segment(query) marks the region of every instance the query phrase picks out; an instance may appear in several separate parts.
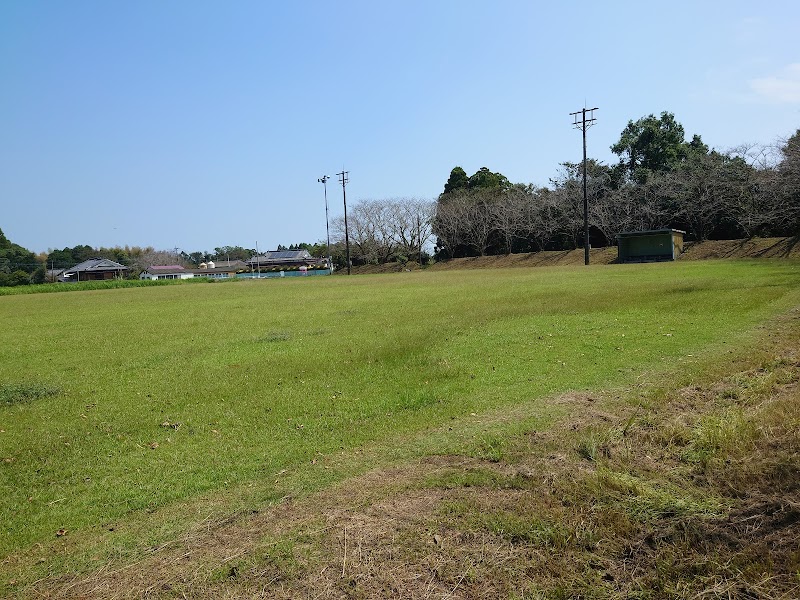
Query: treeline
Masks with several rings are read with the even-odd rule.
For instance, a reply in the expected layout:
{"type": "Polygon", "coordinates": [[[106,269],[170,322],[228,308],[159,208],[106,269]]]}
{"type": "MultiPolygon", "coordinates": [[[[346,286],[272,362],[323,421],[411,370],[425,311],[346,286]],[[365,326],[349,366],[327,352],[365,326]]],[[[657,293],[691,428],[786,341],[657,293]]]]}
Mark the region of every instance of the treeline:
{"type": "MultiPolygon", "coordinates": [[[[800,131],[773,147],[744,146],[724,152],[709,149],[697,134],[687,143],[682,126],[666,111],[658,117],[651,115],[629,123],[612,149],[620,161],[611,167],[589,159],[586,169],[591,245],[598,246],[614,245],[618,232],[648,229],[674,228],[686,231],[688,240],[733,239],[760,236],[788,236],[800,234],[800,131]]],[[[583,245],[583,164],[564,163],[549,187],[510,183],[506,177],[483,168],[469,178],[461,167],[454,168],[436,204],[432,225],[437,257],[443,258],[547,250],[573,249],[583,245]]]]}
{"type": "MultiPolygon", "coordinates": [[[[611,150],[618,156],[617,164],[607,165],[588,159],[586,167],[591,246],[615,245],[617,234],[626,231],[668,228],[685,230],[689,240],[748,238],[758,236],[791,236],[800,234],[800,132],[772,146],[744,146],[726,151],[710,150],[698,134],[686,142],[684,129],[671,112],[630,121],[611,150]]],[[[435,258],[444,258],[580,248],[583,244],[583,164],[564,162],[548,187],[515,183],[485,167],[470,176],[460,167],[454,168],[435,202],[415,199],[363,200],[348,208],[348,230],[352,263],[357,264],[429,260],[426,250],[434,240],[435,258]]],[[[341,216],[333,222],[334,243],[330,251],[337,266],[345,266],[345,221],[341,216]]]]}
{"type": "Polygon", "coordinates": [[[33,253],[21,246],[9,241],[0,228],[0,286],[13,286],[31,283],[34,279],[44,281],[43,266],[33,253]]]}

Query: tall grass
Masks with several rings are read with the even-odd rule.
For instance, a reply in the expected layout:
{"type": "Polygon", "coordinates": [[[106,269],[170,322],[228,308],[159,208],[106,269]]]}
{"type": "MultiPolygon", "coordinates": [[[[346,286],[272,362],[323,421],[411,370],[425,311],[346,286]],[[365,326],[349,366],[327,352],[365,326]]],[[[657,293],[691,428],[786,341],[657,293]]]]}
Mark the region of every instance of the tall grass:
{"type": "MultiPolygon", "coordinates": [[[[234,286],[164,285],[69,294],[0,297],[0,384],[56,387],[60,393],[0,405],[0,556],[52,539],[56,531],[85,532],[135,514],[229,489],[253,489],[255,503],[282,495],[281,473],[304,466],[313,470],[319,458],[349,452],[375,440],[389,447],[428,429],[507,406],[535,402],[542,418],[553,413],[545,398],[569,390],[630,383],[641,371],[681,367],[690,372],[697,356],[737,344],[764,319],[797,303],[800,270],[790,262],[723,262],[525,270],[453,272],[241,282],[234,286]]],[[[476,446],[492,461],[502,455],[502,441],[486,435],[476,446]]],[[[340,475],[318,468],[306,484],[311,488],[322,486],[340,475]]]]}

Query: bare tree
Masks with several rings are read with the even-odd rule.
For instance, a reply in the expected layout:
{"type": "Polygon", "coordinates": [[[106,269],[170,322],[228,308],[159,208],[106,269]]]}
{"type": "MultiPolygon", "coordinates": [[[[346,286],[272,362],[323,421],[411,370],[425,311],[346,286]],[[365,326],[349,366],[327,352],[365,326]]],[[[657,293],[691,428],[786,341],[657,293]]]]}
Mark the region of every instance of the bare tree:
{"type": "MultiPolygon", "coordinates": [[[[356,202],[348,211],[348,225],[350,241],[354,249],[354,261],[362,263],[385,263],[395,259],[400,253],[407,257],[419,255],[424,247],[430,240],[432,233],[432,222],[433,202],[414,199],[366,199],[356,202]]],[[[332,231],[335,237],[344,240],[344,219],[340,216],[332,221],[332,231]]]]}
{"type": "Polygon", "coordinates": [[[511,254],[513,249],[515,239],[526,234],[525,219],[527,206],[530,202],[532,194],[527,186],[513,186],[488,205],[489,214],[493,227],[497,234],[502,240],[506,254],[511,254]]]}
{"type": "Polygon", "coordinates": [[[471,218],[471,203],[466,190],[458,190],[441,197],[436,207],[433,225],[433,232],[437,237],[437,247],[439,252],[452,257],[459,256],[467,244],[465,240],[466,236],[465,231],[467,221],[471,218]]]}
{"type": "Polygon", "coordinates": [[[489,206],[497,197],[497,192],[487,189],[459,189],[441,197],[437,204],[434,222],[434,233],[438,236],[438,248],[450,256],[477,254],[484,257],[491,244],[491,238],[494,231],[492,216],[489,206]]]}
{"type": "Polygon", "coordinates": [[[435,209],[434,203],[430,201],[417,199],[394,199],[389,202],[389,210],[391,214],[391,220],[394,231],[394,236],[398,251],[407,257],[416,257],[417,262],[421,263],[423,248],[430,242],[432,235],[433,216],[435,209]]]}
{"type": "Polygon", "coordinates": [[[800,235],[800,128],[792,136],[782,142],[780,147],[781,159],[777,166],[774,186],[775,190],[774,195],[780,199],[781,204],[784,208],[783,218],[784,224],[781,232],[792,235],[800,235]]]}
{"type": "Polygon", "coordinates": [[[560,193],[544,188],[531,194],[531,201],[525,205],[523,213],[523,226],[527,237],[533,240],[537,250],[545,250],[554,239],[559,231],[563,229],[562,224],[563,217],[562,212],[560,193]]]}

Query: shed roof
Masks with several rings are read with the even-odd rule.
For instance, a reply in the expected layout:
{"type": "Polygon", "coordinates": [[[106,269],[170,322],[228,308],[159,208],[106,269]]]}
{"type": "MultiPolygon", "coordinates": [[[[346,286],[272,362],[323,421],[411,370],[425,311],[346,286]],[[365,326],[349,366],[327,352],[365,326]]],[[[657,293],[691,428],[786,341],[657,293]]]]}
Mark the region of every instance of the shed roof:
{"type": "Polygon", "coordinates": [[[662,234],[669,234],[676,233],[685,234],[686,232],[681,230],[666,228],[662,228],[664,229],[647,230],[624,232],[617,234],[617,238],[626,237],[635,237],[655,235],[662,234]]]}

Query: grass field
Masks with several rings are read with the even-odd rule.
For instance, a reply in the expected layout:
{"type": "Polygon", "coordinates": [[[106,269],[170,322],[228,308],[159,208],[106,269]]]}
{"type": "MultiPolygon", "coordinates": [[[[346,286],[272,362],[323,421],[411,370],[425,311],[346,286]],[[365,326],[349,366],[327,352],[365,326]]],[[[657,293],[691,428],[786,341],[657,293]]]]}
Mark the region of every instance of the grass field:
{"type": "MultiPolygon", "coordinates": [[[[547,431],[567,410],[550,399],[569,392],[629,388],[641,379],[668,377],[685,385],[715,366],[726,353],[741,356],[765,322],[800,305],[800,269],[796,261],[719,261],[672,264],[472,271],[241,282],[216,285],[183,285],[0,297],[0,585],[0,592],[24,594],[34,580],[88,572],[107,564],[125,564],[211,518],[263,509],[288,497],[301,498],[372,469],[437,454],[459,453],[490,461],[502,459],[508,439],[525,431],[547,431]]],[[[587,437],[580,452],[591,458],[604,443],[587,437]]],[[[509,523],[482,523],[483,528],[514,527],[509,523]]],[[[459,504],[449,514],[472,512],[459,504]]]]}

